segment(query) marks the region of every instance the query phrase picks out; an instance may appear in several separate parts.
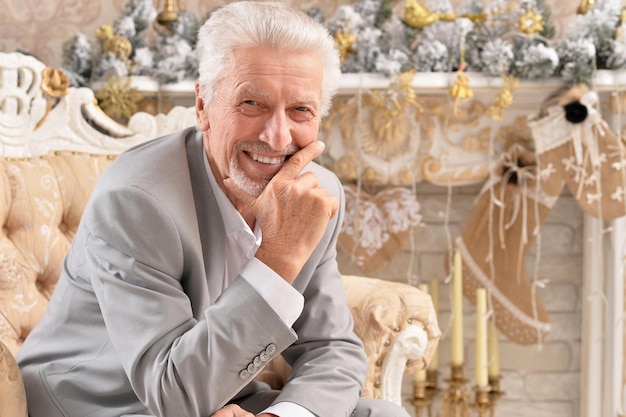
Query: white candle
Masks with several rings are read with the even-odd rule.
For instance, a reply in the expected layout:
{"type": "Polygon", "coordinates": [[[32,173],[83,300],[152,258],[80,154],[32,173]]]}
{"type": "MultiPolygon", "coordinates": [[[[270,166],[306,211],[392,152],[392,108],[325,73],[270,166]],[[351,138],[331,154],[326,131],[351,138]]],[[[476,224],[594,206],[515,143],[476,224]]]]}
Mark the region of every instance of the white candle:
{"type": "Polygon", "coordinates": [[[496,327],[494,318],[492,317],[489,321],[489,332],[488,336],[489,344],[488,356],[489,358],[488,375],[490,379],[495,379],[499,378],[500,368],[499,338],[499,333],[496,327]]]}
{"type": "Polygon", "coordinates": [[[476,292],[476,332],[475,369],[476,385],[480,388],[484,388],[488,386],[487,353],[487,307],[486,290],[483,288],[479,288],[476,292]]]}
{"type": "MultiPolygon", "coordinates": [[[[419,370],[414,374],[414,378],[415,382],[425,382],[427,378],[426,377],[426,369],[421,369],[423,370],[419,370]]],[[[423,292],[427,294],[429,293],[427,285],[422,283],[418,285],[418,289],[423,292]]]]}
{"type": "MultiPolygon", "coordinates": [[[[435,314],[438,318],[439,312],[439,278],[433,278],[430,283],[430,293],[433,304],[435,314]]],[[[438,348],[434,354],[428,367],[429,370],[437,370],[438,366],[438,348]]]]}
{"type": "Polygon", "coordinates": [[[451,347],[451,364],[454,366],[462,366],[464,361],[463,340],[463,293],[462,270],[462,262],[460,253],[458,251],[454,253],[453,274],[453,280],[452,284],[453,288],[453,298],[452,311],[453,317],[451,347]]]}

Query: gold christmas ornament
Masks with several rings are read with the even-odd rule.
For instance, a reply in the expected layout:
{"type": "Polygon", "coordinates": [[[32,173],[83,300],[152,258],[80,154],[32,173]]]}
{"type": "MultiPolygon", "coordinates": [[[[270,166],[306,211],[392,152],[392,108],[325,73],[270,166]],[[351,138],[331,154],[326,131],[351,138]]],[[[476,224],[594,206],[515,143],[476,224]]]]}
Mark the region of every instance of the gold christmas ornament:
{"type": "Polygon", "coordinates": [[[116,35],[115,34],[113,27],[111,24],[104,24],[97,28],[97,29],[95,33],[96,38],[102,40],[107,40],[112,38],[116,35]]]}
{"type": "Polygon", "coordinates": [[[46,110],[43,116],[37,123],[35,127],[35,130],[39,128],[43,123],[52,109],[56,98],[62,97],[68,94],[70,84],[69,80],[63,71],[59,69],[54,69],[46,66],[42,73],[42,81],[41,88],[42,92],[48,96],[48,100],[46,110]]]}
{"type": "Polygon", "coordinates": [[[129,58],[132,52],[132,45],[130,41],[125,37],[116,35],[111,38],[106,40],[103,48],[106,53],[113,53],[117,57],[125,61],[129,58]]]}
{"type": "Polygon", "coordinates": [[[519,80],[513,76],[503,75],[503,85],[500,91],[496,95],[494,104],[487,108],[486,113],[490,117],[495,121],[502,121],[504,110],[510,106],[513,102],[513,93],[519,86],[519,80]]]}
{"type": "Polygon", "coordinates": [[[542,15],[538,13],[531,9],[527,9],[519,18],[516,27],[523,33],[530,35],[535,35],[540,33],[544,28],[544,23],[542,15]]]}
{"type": "Polygon", "coordinates": [[[454,21],[457,16],[453,13],[433,13],[416,0],[406,0],[405,9],[404,22],[413,28],[420,29],[439,21],[454,21]]]}
{"type": "Polygon", "coordinates": [[[95,95],[98,100],[98,104],[107,115],[116,120],[124,119],[128,119],[137,111],[138,103],[144,98],[136,91],[138,90],[130,85],[130,78],[124,77],[109,77],[107,83],[95,95]]]}
{"type": "Polygon", "coordinates": [[[159,25],[167,29],[168,31],[171,30],[171,25],[177,21],[180,15],[180,12],[184,11],[184,7],[181,2],[181,0],[177,0],[175,8],[174,0],[165,0],[164,7],[161,11],[157,14],[156,21],[159,25]]]}
{"type": "Polygon", "coordinates": [[[403,21],[408,25],[416,29],[421,29],[438,21],[453,22],[459,17],[467,18],[475,23],[485,22],[487,15],[483,13],[477,14],[463,14],[458,16],[453,12],[442,12],[434,13],[420,3],[416,0],[408,0],[405,4],[405,13],[403,21]]]}
{"type": "Polygon", "coordinates": [[[578,14],[585,14],[589,12],[594,6],[595,4],[595,0],[582,0],[581,3],[578,8],[577,11],[578,14]]]}
{"type": "Polygon", "coordinates": [[[450,88],[449,93],[453,98],[453,110],[454,114],[458,114],[458,105],[462,99],[471,99],[473,96],[473,91],[469,84],[469,81],[467,77],[464,72],[464,66],[461,66],[457,72],[455,82],[450,88]]]}
{"type": "Polygon", "coordinates": [[[346,58],[349,53],[354,52],[354,44],[356,41],[356,36],[348,32],[341,31],[337,31],[334,38],[339,52],[341,62],[343,62],[346,58]]]}
{"type": "Polygon", "coordinates": [[[110,23],[99,26],[95,33],[96,38],[103,41],[103,49],[105,53],[112,53],[117,57],[125,61],[129,58],[132,52],[132,43],[125,37],[116,35],[113,27],[110,23]]]}

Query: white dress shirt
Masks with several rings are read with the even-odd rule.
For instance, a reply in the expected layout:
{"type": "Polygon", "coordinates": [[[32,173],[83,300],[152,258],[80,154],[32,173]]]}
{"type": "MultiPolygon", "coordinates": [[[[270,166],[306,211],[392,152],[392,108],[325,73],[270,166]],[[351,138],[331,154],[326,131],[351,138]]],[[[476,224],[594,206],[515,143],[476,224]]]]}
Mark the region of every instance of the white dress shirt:
{"type": "MultiPolygon", "coordinates": [[[[286,325],[291,327],[303,311],[304,303],[304,297],[280,276],[270,268],[254,256],[262,241],[262,232],[257,222],[253,232],[218,184],[210,168],[206,154],[204,158],[206,171],[224,221],[227,239],[226,246],[226,265],[222,291],[226,289],[237,276],[241,275],[264,298],[286,325]]],[[[315,417],[312,413],[300,405],[289,402],[281,402],[271,406],[262,412],[283,417],[315,417]]]]}

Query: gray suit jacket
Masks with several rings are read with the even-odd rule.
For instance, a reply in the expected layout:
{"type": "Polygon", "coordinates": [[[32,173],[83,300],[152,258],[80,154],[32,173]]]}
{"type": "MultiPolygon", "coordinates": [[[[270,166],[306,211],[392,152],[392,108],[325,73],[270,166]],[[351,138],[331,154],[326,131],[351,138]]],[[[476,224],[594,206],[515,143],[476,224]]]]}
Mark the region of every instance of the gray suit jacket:
{"type": "Polygon", "coordinates": [[[122,154],[102,175],[91,196],[45,316],[29,336],[17,356],[25,380],[30,417],[109,417],[142,412],[147,408],[157,416],[206,417],[243,392],[255,390],[253,378],[270,359],[281,353],[293,367],[292,376],[276,401],[290,401],[301,405],[321,417],[348,416],[356,405],[367,367],[361,343],[353,332],[352,316],[347,307],[336,260],[336,243],[343,215],[343,195],[340,183],[333,174],[312,162],[306,169],[316,172],[320,183],[341,201],[340,215],[332,219],[320,243],[293,284],[305,297],[304,311],[290,330],[256,291],[240,276],[221,293],[225,264],[225,230],[203,163],[202,135],[194,127],[135,147],[122,154]]]}

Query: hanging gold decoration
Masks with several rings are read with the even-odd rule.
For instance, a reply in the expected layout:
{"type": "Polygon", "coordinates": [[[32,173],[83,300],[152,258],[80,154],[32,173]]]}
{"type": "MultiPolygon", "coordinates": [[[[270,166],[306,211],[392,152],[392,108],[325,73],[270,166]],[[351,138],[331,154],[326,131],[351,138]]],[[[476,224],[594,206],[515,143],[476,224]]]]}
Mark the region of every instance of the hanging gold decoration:
{"type": "Polygon", "coordinates": [[[43,71],[41,89],[44,94],[48,96],[46,111],[42,117],[37,123],[35,127],[35,130],[41,126],[47,117],[53,106],[56,99],[64,96],[68,94],[70,84],[69,80],[63,71],[59,69],[54,69],[47,66],[43,71]]]}
{"type": "Polygon", "coordinates": [[[158,23],[165,26],[173,22],[177,21],[179,16],[178,12],[174,8],[174,4],[173,0],[166,0],[163,10],[159,12],[156,19],[158,23]]]}
{"type": "Polygon", "coordinates": [[[116,120],[124,119],[128,119],[137,111],[138,103],[144,98],[136,91],[138,90],[130,85],[130,78],[124,77],[109,77],[107,83],[95,95],[98,100],[98,104],[107,115],[116,120]]]}
{"type": "Polygon", "coordinates": [[[449,92],[453,99],[453,110],[454,114],[458,114],[458,105],[462,99],[471,99],[473,96],[473,91],[469,84],[469,80],[462,69],[459,69],[456,74],[455,82],[450,88],[449,92]]]}
{"type": "Polygon", "coordinates": [[[408,0],[405,4],[405,12],[403,21],[408,25],[416,29],[421,29],[438,21],[453,22],[459,17],[467,18],[473,22],[478,23],[483,21],[487,18],[486,14],[463,14],[458,16],[453,12],[439,12],[435,13],[431,11],[416,0],[408,0]]]}
{"type": "Polygon", "coordinates": [[[488,107],[485,113],[495,121],[502,121],[504,110],[510,106],[513,102],[513,93],[519,86],[519,80],[513,76],[503,75],[503,85],[499,92],[496,95],[494,104],[488,107]]]}
{"type": "Polygon", "coordinates": [[[535,11],[531,9],[527,9],[519,18],[516,27],[523,33],[530,35],[535,35],[540,33],[544,28],[544,23],[543,16],[535,11]]]}
{"type": "Polygon", "coordinates": [[[356,36],[348,32],[341,31],[337,31],[334,38],[339,52],[341,62],[343,62],[346,58],[349,53],[354,52],[354,44],[356,41],[356,36]]]}
{"type": "Polygon", "coordinates": [[[578,14],[585,14],[589,12],[594,6],[595,4],[595,0],[582,0],[581,3],[578,8],[577,11],[578,14]]]}

